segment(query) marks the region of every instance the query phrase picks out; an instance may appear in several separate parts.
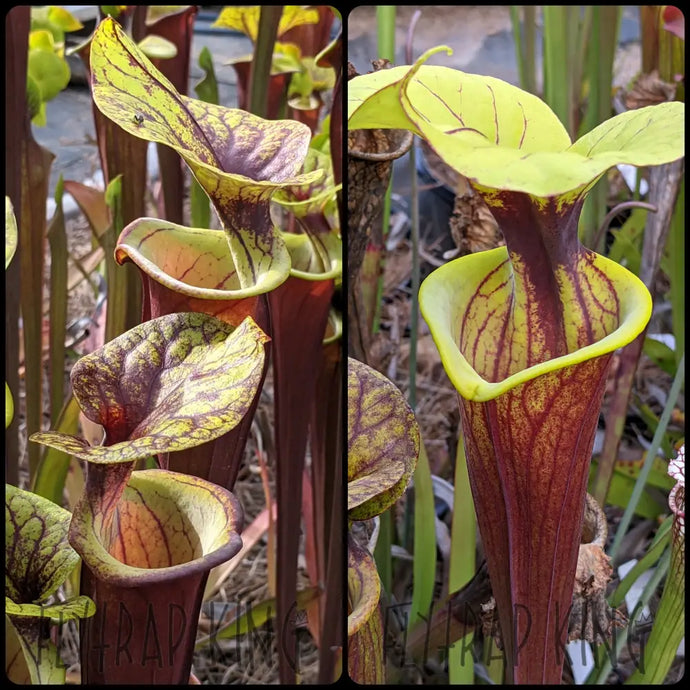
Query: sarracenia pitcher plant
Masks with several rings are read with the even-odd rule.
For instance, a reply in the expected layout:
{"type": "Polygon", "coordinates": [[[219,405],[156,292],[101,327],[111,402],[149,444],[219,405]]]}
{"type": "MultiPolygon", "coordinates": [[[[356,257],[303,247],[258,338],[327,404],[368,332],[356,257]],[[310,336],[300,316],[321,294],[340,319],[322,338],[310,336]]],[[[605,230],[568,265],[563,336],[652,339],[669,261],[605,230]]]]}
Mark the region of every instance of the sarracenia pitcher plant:
{"type": "MultiPolygon", "coordinates": [[[[171,147],[182,157],[213,204],[224,229],[191,228],[159,219],[141,218],[129,224],[119,236],[115,258],[121,264],[131,261],[138,266],[143,284],[142,321],[178,311],[199,311],[237,325],[249,314],[267,334],[270,330],[266,293],[287,281],[291,266],[289,251],[270,217],[270,198],[282,185],[308,183],[322,176],[321,170],[299,176],[312,134],[306,126],[287,120],[267,121],[241,110],[226,108],[183,96],[147,58],[112,18],[105,18],[98,27],[90,43],[92,100],[103,114],[134,136],[171,147]]],[[[189,472],[229,488],[234,484],[253,415],[253,408],[240,425],[213,447],[190,449],[172,459],[175,470],[189,472]]]]}
{"type": "Polygon", "coordinates": [[[462,257],[435,270],[420,289],[420,304],[450,379],[459,393],[470,480],[502,631],[509,680],[516,683],[560,683],[592,445],[612,351],[632,341],[644,328],[651,314],[651,297],[642,283],[620,265],[583,247],[578,238],[578,221],[586,193],[610,167],[623,163],[640,166],[662,164],[684,156],[684,104],[671,102],[619,114],[572,143],[562,123],[539,98],[497,79],[423,64],[436,47],[413,64],[358,77],[349,82],[349,128],[405,128],[424,138],[444,162],[465,176],[486,201],[503,231],[507,246],[462,257]]]}
{"type": "Polygon", "coordinates": [[[189,677],[201,601],[210,569],[230,559],[241,549],[242,510],[237,500],[227,489],[200,478],[162,468],[134,471],[135,463],[154,456],[165,457],[222,436],[237,425],[248,412],[262,379],[267,337],[249,317],[236,328],[214,317],[197,313],[177,313],[151,320],[134,328],[77,362],[71,372],[73,392],[86,417],[104,428],[104,445],[92,446],[83,439],[54,431],[35,433],[31,440],[63,451],[88,463],[85,489],[69,522],[69,542],[82,559],[81,594],[94,601],[97,613],[81,623],[81,663],[83,683],[187,684],[189,677]]]}
{"type": "MultiPolygon", "coordinates": [[[[154,218],[140,218],[123,229],[116,248],[116,260],[121,263],[132,261],[139,267],[143,285],[143,320],[178,311],[200,311],[236,325],[249,314],[265,332],[271,332],[266,294],[288,280],[292,263],[287,246],[271,219],[270,206],[273,193],[285,185],[309,183],[322,176],[321,170],[299,175],[312,137],[307,127],[289,120],[268,121],[241,110],[214,105],[181,95],[110,17],[98,26],[91,44],[91,80],[94,103],[105,115],[134,136],[171,147],[183,158],[215,207],[224,230],[186,227],[154,218]]],[[[238,428],[211,449],[196,449],[174,458],[175,469],[204,477],[228,488],[234,485],[253,414],[253,409],[238,428]]]]}
{"type": "Polygon", "coordinates": [[[384,626],[381,605],[381,586],[374,559],[366,544],[362,544],[352,528],[354,523],[376,517],[392,506],[404,493],[413,475],[419,455],[421,442],[419,429],[414,413],[398,388],[384,376],[360,361],[349,358],[347,384],[348,456],[348,671],[351,679],[360,684],[385,684],[384,626]]]}
{"type": "MultiPolygon", "coordinates": [[[[223,230],[189,228],[152,218],[141,218],[123,229],[116,248],[116,259],[121,263],[132,261],[139,267],[144,285],[143,320],[175,311],[201,311],[236,325],[249,314],[270,337],[275,376],[278,507],[278,627],[284,629],[295,597],[300,495],[308,426],[333,290],[341,271],[340,228],[329,226],[318,204],[337,197],[335,186],[313,187],[326,176],[318,155],[308,156],[311,133],[307,126],[291,120],[265,120],[245,111],[210,104],[180,95],[111,18],[98,26],[91,45],[91,83],[94,102],[105,115],[134,136],[171,147],[184,159],[217,211],[223,230]],[[300,227],[300,234],[283,233],[272,215],[274,195],[279,192],[300,227]]],[[[170,469],[187,472],[231,489],[237,474],[253,413],[253,406],[239,425],[209,448],[200,446],[170,457],[170,469]]],[[[295,675],[289,664],[296,638],[290,635],[279,649],[281,677],[287,683],[295,675]]]]}

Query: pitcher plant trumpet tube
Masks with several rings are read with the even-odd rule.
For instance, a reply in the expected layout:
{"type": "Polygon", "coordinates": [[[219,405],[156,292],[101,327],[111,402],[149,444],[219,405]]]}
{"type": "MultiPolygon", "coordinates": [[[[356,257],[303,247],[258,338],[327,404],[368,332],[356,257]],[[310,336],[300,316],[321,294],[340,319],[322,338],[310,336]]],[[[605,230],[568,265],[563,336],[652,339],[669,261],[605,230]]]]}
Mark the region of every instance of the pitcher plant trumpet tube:
{"type": "Polygon", "coordinates": [[[349,82],[349,128],[405,128],[424,138],[444,162],[466,177],[490,207],[505,237],[507,246],[459,258],[435,270],[422,284],[419,303],[449,377],[459,394],[470,480],[502,631],[510,683],[560,684],[582,523],[587,478],[595,430],[611,355],[643,331],[651,313],[652,300],[644,284],[620,265],[585,248],[578,239],[578,221],[587,192],[608,169],[617,164],[654,165],[676,160],[684,155],[684,104],[671,102],[623,113],[605,122],[573,143],[559,120],[542,100],[498,79],[422,64],[440,47],[427,52],[416,63],[355,78],[349,82]]]}
{"type": "Polygon", "coordinates": [[[77,362],[70,373],[74,395],[87,418],[105,427],[104,445],[91,446],[83,439],[53,431],[35,433],[30,440],[59,449],[88,462],[85,490],[77,504],[69,526],[69,542],[82,559],[81,593],[95,601],[96,614],[81,626],[82,679],[86,683],[188,683],[199,611],[209,570],[232,557],[241,549],[242,510],[232,493],[206,480],[163,469],[134,471],[135,463],[152,455],[167,456],[214,440],[238,425],[251,406],[263,372],[266,336],[249,317],[237,328],[210,316],[193,312],[166,315],[137,326],[77,362]]]}

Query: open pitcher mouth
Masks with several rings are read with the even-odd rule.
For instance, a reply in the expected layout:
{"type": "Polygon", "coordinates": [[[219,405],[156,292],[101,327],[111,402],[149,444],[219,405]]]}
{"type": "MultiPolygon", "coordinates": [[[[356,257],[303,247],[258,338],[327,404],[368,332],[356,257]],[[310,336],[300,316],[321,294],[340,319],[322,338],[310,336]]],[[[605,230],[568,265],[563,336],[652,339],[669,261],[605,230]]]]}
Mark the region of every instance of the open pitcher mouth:
{"type": "MultiPolygon", "coordinates": [[[[600,255],[595,255],[594,263],[608,278],[617,299],[617,318],[611,320],[604,337],[572,352],[528,367],[497,381],[487,380],[486,372],[472,366],[470,359],[478,360],[477,352],[472,353],[460,346],[462,340],[476,348],[480,339],[484,321],[477,312],[477,324],[468,317],[468,309],[479,292],[485,288],[488,293],[509,282],[512,274],[507,247],[499,248],[458,258],[433,271],[422,284],[420,291],[420,309],[427,322],[449,378],[463,398],[479,402],[490,400],[515,387],[539,376],[611,352],[631,342],[643,329],[651,315],[652,303],[648,290],[638,278],[617,263],[600,255]],[[490,287],[486,287],[489,275],[491,279],[490,287]]],[[[484,319],[488,318],[491,310],[504,310],[503,318],[507,318],[507,302],[498,303],[498,299],[485,314],[484,319]]],[[[494,348],[498,349],[502,345],[495,341],[494,348]]],[[[481,343],[479,347],[486,348],[488,343],[481,343]]]]}
{"type": "MultiPolygon", "coordinates": [[[[121,233],[116,250],[116,259],[120,264],[130,259],[143,272],[152,279],[173,291],[192,298],[211,300],[237,300],[264,294],[282,284],[290,276],[288,271],[271,269],[259,274],[256,283],[250,287],[242,287],[228,244],[226,231],[186,227],[152,218],[142,218],[133,222],[121,233]]],[[[282,247],[288,262],[287,249],[282,247]]]]}
{"type": "Polygon", "coordinates": [[[95,520],[88,501],[78,503],[70,529],[70,543],[97,579],[111,585],[125,588],[165,582],[206,572],[233,557],[241,548],[242,510],[238,500],[232,493],[214,484],[191,476],[164,470],[144,470],[133,472],[108,521],[95,520]]]}

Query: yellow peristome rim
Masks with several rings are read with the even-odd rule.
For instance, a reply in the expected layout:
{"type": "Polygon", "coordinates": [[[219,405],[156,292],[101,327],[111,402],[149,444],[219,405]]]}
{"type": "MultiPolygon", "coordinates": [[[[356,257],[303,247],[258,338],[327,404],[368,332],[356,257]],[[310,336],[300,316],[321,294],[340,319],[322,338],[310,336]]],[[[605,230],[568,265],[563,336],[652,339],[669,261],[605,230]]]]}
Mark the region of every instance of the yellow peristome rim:
{"type": "Polygon", "coordinates": [[[325,346],[337,341],[342,337],[343,330],[342,317],[333,307],[329,310],[328,325],[332,326],[332,334],[324,337],[323,344],[325,346]]]}
{"type": "Polygon", "coordinates": [[[123,254],[155,281],[176,292],[195,298],[207,300],[238,300],[267,293],[284,283],[290,275],[288,250],[282,239],[277,235],[276,248],[280,251],[279,261],[274,262],[276,267],[263,271],[254,285],[244,288],[220,289],[201,287],[179,280],[161,269],[150,255],[138,248],[143,234],[153,227],[158,227],[184,234],[189,236],[190,241],[208,242],[222,239],[223,250],[227,251],[228,261],[232,261],[226,238],[225,231],[200,228],[190,228],[152,218],[140,218],[125,228],[116,247],[116,260],[121,263],[123,254]]]}
{"type": "MultiPolygon", "coordinates": [[[[319,273],[300,270],[293,267],[290,268],[290,276],[309,281],[320,281],[332,279],[334,280],[342,275],[342,245],[339,239],[338,242],[341,249],[340,254],[329,253],[328,260],[330,264],[330,269],[319,273]]],[[[286,232],[281,232],[280,236],[287,247],[289,252],[294,251],[300,247],[309,243],[309,237],[305,234],[298,234],[286,232]]]]}
{"type": "MultiPolygon", "coordinates": [[[[179,500],[177,507],[178,512],[185,515],[197,531],[203,553],[190,561],[167,567],[145,568],[127,565],[110,554],[103,545],[92,524],[87,524],[94,519],[89,505],[86,501],[78,519],[87,527],[78,530],[77,550],[85,563],[92,570],[96,570],[99,578],[121,587],[134,587],[157,578],[158,583],[208,570],[232,557],[241,548],[242,542],[239,533],[241,529],[241,518],[236,525],[229,518],[241,510],[233,494],[205,480],[166,470],[154,469],[133,472],[127,484],[127,488],[132,488],[140,493],[157,492],[179,500]],[[192,500],[185,500],[184,489],[200,489],[209,496],[206,509],[199,509],[198,496],[192,494],[192,500]]],[[[74,546],[70,533],[70,543],[74,546]]]]}
{"type": "Polygon", "coordinates": [[[621,323],[613,332],[596,342],[566,355],[549,360],[520,371],[498,382],[488,382],[473,369],[458,347],[460,325],[464,307],[482,280],[508,258],[507,247],[500,247],[495,249],[468,255],[451,261],[432,272],[421,285],[419,296],[421,312],[428,324],[446,372],[459,394],[467,400],[481,402],[494,399],[513,388],[537,377],[611,352],[630,343],[643,331],[651,316],[652,300],[648,290],[638,278],[619,264],[600,255],[596,255],[595,265],[601,269],[613,284],[620,302],[621,323]]]}

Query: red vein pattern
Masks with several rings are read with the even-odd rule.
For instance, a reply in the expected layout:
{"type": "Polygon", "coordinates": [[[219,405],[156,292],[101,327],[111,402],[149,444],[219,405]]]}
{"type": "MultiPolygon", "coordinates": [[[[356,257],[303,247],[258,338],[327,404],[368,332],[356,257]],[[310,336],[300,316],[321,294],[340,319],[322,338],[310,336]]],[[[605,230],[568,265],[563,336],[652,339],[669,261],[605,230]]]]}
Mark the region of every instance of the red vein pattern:
{"type": "Polygon", "coordinates": [[[581,532],[585,490],[592,445],[610,354],[535,378],[490,402],[478,403],[460,399],[470,479],[502,630],[515,632],[504,635],[507,657],[520,665],[508,670],[516,683],[560,683],[569,611],[581,532]]]}
{"type": "Polygon", "coordinates": [[[197,478],[161,470],[146,470],[130,474],[131,467],[117,466],[97,469],[115,471],[128,485],[120,485],[117,500],[106,506],[93,500],[93,494],[85,495],[76,506],[70,530],[70,541],[82,558],[82,593],[92,598],[96,605],[96,615],[84,622],[81,629],[82,681],[86,684],[126,683],[149,684],[187,684],[188,680],[202,594],[210,569],[234,556],[241,548],[242,511],[238,501],[230,492],[197,478]]]}

